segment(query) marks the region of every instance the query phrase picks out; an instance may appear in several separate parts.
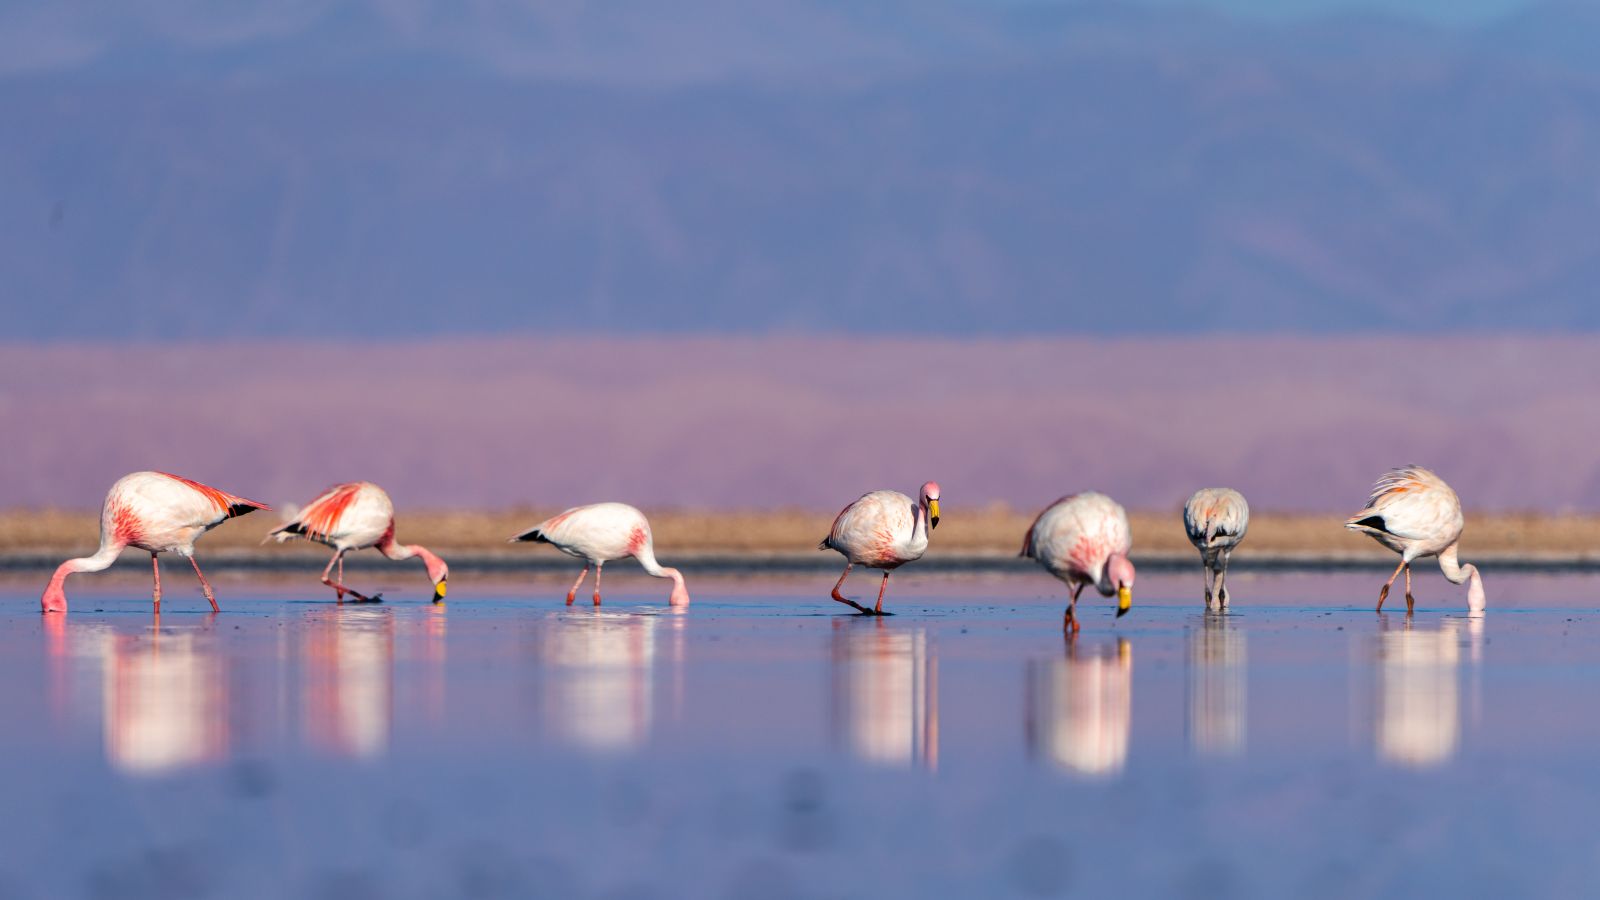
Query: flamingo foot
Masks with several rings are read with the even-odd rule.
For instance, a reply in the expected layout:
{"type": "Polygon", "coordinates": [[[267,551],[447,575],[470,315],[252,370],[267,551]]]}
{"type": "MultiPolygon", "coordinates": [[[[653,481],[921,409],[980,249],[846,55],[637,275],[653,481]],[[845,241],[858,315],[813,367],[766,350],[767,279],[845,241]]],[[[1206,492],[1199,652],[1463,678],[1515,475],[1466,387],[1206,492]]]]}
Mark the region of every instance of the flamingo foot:
{"type": "Polygon", "coordinates": [[[1383,604],[1387,597],[1390,590],[1390,585],[1386,584],[1380,589],[1380,592],[1376,611],[1381,613],[1383,604]]]}
{"type": "Polygon", "coordinates": [[[860,614],[866,616],[888,616],[894,614],[866,607],[840,594],[836,587],[831,595],[832,599],[849,606],[856,610],[860,614]]]}
{"type": "Polygon", "coordinates": [[[1407,607],[1407,615],[1410,616],[1414,613],[1415,600],[1412,594],[1408,592],[1405,596],[1407,607]]]}

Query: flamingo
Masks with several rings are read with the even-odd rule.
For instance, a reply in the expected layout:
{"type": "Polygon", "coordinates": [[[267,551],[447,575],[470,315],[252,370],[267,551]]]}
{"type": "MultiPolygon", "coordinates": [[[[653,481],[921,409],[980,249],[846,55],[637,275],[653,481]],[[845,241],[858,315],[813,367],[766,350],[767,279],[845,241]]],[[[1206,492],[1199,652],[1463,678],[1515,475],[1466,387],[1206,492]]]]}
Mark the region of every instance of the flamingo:
{"type": "Polygon", "coordinates": [[[1020,556],[1033,559],[1071,588],[1071,599],[1064,615],[1064,628],[1076,633],[1081,627],[1075,615],[1075,607],[1079,594],[1086,585],[1093,584],[1103,596],[1118,596],[1117,618],[1130,610],[1135,571],[1127,555],[1131,547],[1131,533],[1124,508],[1106,495],[1090,491],[1063,497],[1040,513],[1026,535],[1020,556]]]}
{"type": "Polygon", "coordinates": [[[381,595],[366,596],[343,584],[343,557],[350,551],[373,547],[389,559],[402,560],[420,557],[425,563],[428,577],[434,586],[433,603],[441,602],[447,594],[448,567],[442,559],[421,545],[401,545],[395,538],[394,508],[391,499],[382,488],[369,482],[351,482],[330,487],[310,502],[295,518],[269,533],[269,537],[281,542],[296,538],[304,538],[334,548],[336,552],[322,574],[321,582],[335,589],[338,602],[348,593],[358,602],[381,602],[381,595]],[[330,576],[337,564],[337,580],[330,576]]]}
{"type": "Polygon", "coordinates": [[[99,550],[92,556],[64,561],[56,570],[41,599],[43,612],[67,612],[64,580],[72,573],[102,571],[110,566],[125,547],[133,546],[151,553],[154,582],[153,603],[159,612],[161,589],[158,554],[171,551],[189,559],[214,612],[219,610],[213,591],[193,555],[195,540],[223,521],[258,509],[269,510],[267,506],[173,474],[147,471],[128,474],[117,481],[108,492],[102,508],[99,550]]]}
{"type": "Polygon", "coordinates": [[[1405,571],[1408,616],[1414,611],[1410,564],[1420,558],[1436,555],[1443,574],[1453,585],[1470,582],[1467,596],[1469,611],[1481,611],[1486,604],[1481,578],[1475,566],[1458,562],[1458,543],[1464,528],[1464,520],[1458,496],[1437,474],[1421,466],[1409,465],[1388,471],[1376,483],[1364,509],[1353,516],[1345,523],[1348,529],[1368,534],[1386,547],[1401,554],[1401,562],[1380,591],[1377,610],[1381,612],[1383,603],[1400,571],[1405,571]]]}
{"type": "Polygon", "coordinates": [[[931,480],[921,486],[918,502],[897,491],[885,490],[869,492],[844,508],[835,519],[829,533],[818,545],[818,549],[834,549],[847,559],[847,565],[832,590],[831,598],[868,615],[887,615],[881,609],[884,592],[891,572],[903,564],[920,559],[926,552],[931,531],[939,522],[940,486],[931,480]],[[876,606],[869,609],[843,596],[840,590],[852,568],[858,564],[883,571],[876,606]]]}
{"type": "Polygon", "coordinates": [[[601,605],[601,576],[605,562],[633,556],[649,575],[674,581],[668,604],[675,607],[687,606],[691,600],[682,575],[677,569],[660,566],[654,556],[652,531],[646,517],[637,509],[624,503],[608,502],[571,508],[512,538],[511,542],[550,543],[563,553],[586,560],[585,568],[568,593],[566,603],[571,605],[591,566],[595,569],[594,605],[601,605]]]}
{"type": "Polygon", "coordinates": [[[1214,593],[1218,605],[1225,609],[1229,603],[1225,586],[1225,576],[1232,550],[1243,540],[1248,526],[1249,509],[1246,500],[1238,491],[1227,488],[1205,488],[1195,492],[1184,506],[1185,528],[1190,541],[1201,553],[1204,572],[1206,605],[1212,609],[1214,593]]]}

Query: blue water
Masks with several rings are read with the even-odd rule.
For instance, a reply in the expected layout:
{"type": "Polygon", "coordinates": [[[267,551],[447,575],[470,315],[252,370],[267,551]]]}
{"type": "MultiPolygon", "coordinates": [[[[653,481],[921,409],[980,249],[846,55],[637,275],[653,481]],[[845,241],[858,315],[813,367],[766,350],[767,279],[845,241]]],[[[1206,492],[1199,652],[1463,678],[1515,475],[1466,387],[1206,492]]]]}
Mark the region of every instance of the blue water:
{"type": "Polygon", "coordinates": [[[300,583],[218,578],[219,616],[183,584],[171,584],[159,620],[136,573],[71,582],[72,613],[45,619],[26,580],[0,587],[0,797],[5,797],[0,897],[908,897],[1079,896],[1312,897],[1586,895],[1598,881],[1600,639],[1593,577],[1492,579],[1488,614],[1468,618],[1459,588],[1422,578],[1418,614],[1373,613],[1381,571],[1368,576],[1232,576],[1233,613],[1204,615],[1194,579],[1142,578],[1132,614],[1114,622],[1107,601],[1085,600],[1081,635],[1063,639],[1057,590],[1045,577],[895,577],[885,619],[858,618],[825,597],[832,578],[691,580],[696,602],[682,614],[666,607],[661,582],[608,573],[605,607],[563,606],[566,578],[475,583],[461,574],[443,607],[398,575],[385,604],[336,606],[300,583]]]}

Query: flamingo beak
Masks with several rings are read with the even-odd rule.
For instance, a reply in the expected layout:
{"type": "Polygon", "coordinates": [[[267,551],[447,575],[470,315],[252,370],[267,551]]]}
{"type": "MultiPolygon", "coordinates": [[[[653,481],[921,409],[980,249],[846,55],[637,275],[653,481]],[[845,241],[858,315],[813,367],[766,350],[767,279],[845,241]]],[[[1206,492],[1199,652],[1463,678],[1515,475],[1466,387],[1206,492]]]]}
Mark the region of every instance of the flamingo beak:
{"type": "Polygon", "coordinates": [[[435,586],[435,593],[433,599],[433,603],[439,603],[443,601],[447,592],[447,579],[441,579],[435,586]]]}
{"type": "Polygon", "coordinates": [[[1116,616],[1119,618],[1126,614],[1130,609],[1132,600],[1130,588],[1124,585],[1119,587],[1117,595],[1118,597],[1118,604],[1116,616]]]}
{"type": "Polygon", "coordinates": [[[928,501],[928,506],[929,524],[930,530],[936,527],[940,519],[939,502],[938,498],[930,498],[928,501]]]}

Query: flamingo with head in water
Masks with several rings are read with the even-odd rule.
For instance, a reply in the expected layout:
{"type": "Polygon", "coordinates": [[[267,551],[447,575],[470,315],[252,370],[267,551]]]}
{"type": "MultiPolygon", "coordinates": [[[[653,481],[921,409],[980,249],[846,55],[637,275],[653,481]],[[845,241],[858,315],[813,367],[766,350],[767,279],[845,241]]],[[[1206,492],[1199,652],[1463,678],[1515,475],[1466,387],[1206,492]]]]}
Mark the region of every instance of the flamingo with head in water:
{"type": "Polygon", "coordinates": [[[931,532],[939,522],[940,486],[931,480],[921,487],[917,502],[897,491],[885,490],[869,492],[847,506],[837,515],[828,535],[818,544],[818,549],[834,549],[847,558],[847,564],[831,593],[832,599],[868,615],[885,615],[881,607],[888,579],[892,571],[904,564],[920,559],[926,553],[931,532]],[[840,590],[853,566],[858,564],[884,571],[876,604],[871,610],[843,596],[840,590]]]}
{"type": "Polygon", "coordinates": [[[280,542],[299,536],[333,548],[336,552],[322,574],[322,582],[335,589],[339,602],[347,592],[358,602],[379,602],[380,595],[365,596],[343,584],[343,559],[348,551],[374,547],[388,559],[402,560],[420,557],[425,563],[429,580],[434,586],[433,603],[443,601],[447,589],[448,567],[442,559],[421,545],[402,545],[395,538],[394,506],[383,488],[369,482],[353,482],[333,486],[314,499],[291,520],[269,534],[280,542]],[[331,577],[336,564],[338,569],[336,579],[331,577]]]}
{"type": "Polygon", "coordinates": [[[65,612],[68,606],[63,582],[72,573],[102,571],[111,565],[126,546],[151,552],[154,582],[153,601],[158,611],[162,598],[158,554],[171,551],[190,560],[213,612],[219,610],[212,588],[194,558],[194,541],[207,531],[229,518],[270,507],[176,475],[149,471],[129,474],[118,480],[109,491],[102,507],[99,550],[91,556],[64,561],[56,570],[41,599],[43,612],[65,612]]]}
{"type": "Polygon", "coordinates": [[[1399,565],[1380,591],[1377,608],[1379,612],[1395,580],[1403,570],[1406,576],[1405,594],[1408,615],[1414,611],[1410,564],[1419,557],[1437,556],[1443,575],[1454,584],[1469,582],[1467,598],[1469,610],[1480,611],[1487,605],[1481,579],[1475,566],[1458,562],[1458,543],[1464,529],[1464,519],[1458,495],[1437,475],[1422,466],[1411,465],[1392,470],[1381,477],[1374,487],[1365,508],[1347,520],[1346,527],[1369,535],[1402,557],[1399,565]]]}
{"type": "Polygon", "coordinates": [[[567,594],[567,605],[572,604],[591,567],[595,569],[594,605],[601,605],[601,575],[605,562],[633,556],[649,575],[674,581],[669,600],[671,607],[686,606],[691,602],[683,577],[677,569],[660,566],[654,556],[652,532],[647,519],[638,509],[623,503],[608,502],[576,507],[565,511],[512,538],[512,542],[550,543],[563,553],[585,560],[586,566],[567,594]]]}

